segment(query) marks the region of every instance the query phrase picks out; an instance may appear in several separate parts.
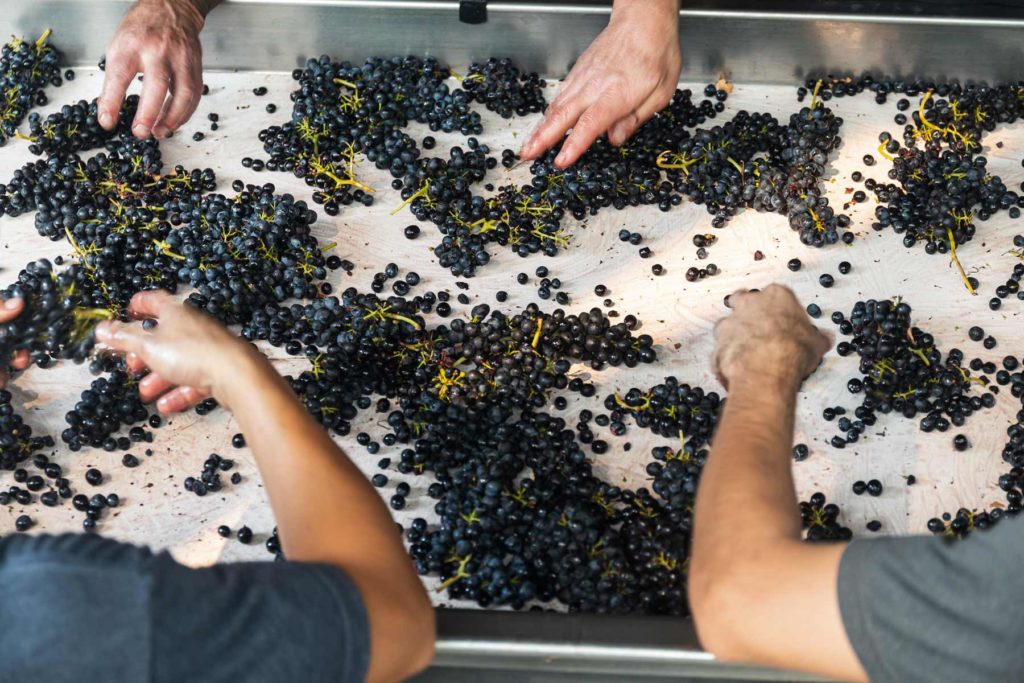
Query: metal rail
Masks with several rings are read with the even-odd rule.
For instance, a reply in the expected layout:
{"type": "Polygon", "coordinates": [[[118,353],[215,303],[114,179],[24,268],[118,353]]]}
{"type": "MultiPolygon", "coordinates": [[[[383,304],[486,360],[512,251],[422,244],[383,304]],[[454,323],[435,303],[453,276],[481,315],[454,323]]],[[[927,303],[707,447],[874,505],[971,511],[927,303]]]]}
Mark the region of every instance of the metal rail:
{"type": "MultiPolygon", "coordinates": [[[[818,75],[869,72],[879,76],[949,78],[995,82],[1024,80],[1024,17],[1020,8],[1004,7],[1002,3],[958,3],[961,12],[952,14],[948,3],[897,3],[916,8],[914,15],[886,14],[884,2],[848,3],[856,12],[840,12],[837,2],[803,2],[795,12],[786,3],[712,2],[705,0],[681,10],[680,36],[685,54],[684,81],[712,80],[721,76],[748,83],[790,83],[818,75]],[[945,14],[926,14],[920,7],[945,7],[945,14]]],[[[561,77],[606,23],[609,4],[590,2],[499,2],[490,4],[489,21],[472,27],[458,22],[458,3],[450,0],[230,0],[211,14],[203,37],[206,67],[210,69],[292,70],[307,57],[325,53],[341,59],[361,60],[370,55],[431,54],[459,69],[474,60],[497,55],[513,55],[521,65],[551,77],[561,77]]],[[[122,0],[7,0],[0,31],[31,35],[50,25],[56,31],[55,39],[74,64],[96,64],[128,3],[122,0]]]]}
{"type": "Polygon", "coordinates": [[[815,681],[820,679],[790,672],[716,661],[711,655],[701,651],[691,621],[665,617],[634,617],[575,615],[536,612],[518,613],[469,610],[439,610],[437,656],[432,669],[417,680],[422,683],[480,680],[492,681],[521,680],[530,671],[529,680],[578,680],[585,675],[588,681],[729,679],[747,681],[779,680],[794,681],[815,681]]]}

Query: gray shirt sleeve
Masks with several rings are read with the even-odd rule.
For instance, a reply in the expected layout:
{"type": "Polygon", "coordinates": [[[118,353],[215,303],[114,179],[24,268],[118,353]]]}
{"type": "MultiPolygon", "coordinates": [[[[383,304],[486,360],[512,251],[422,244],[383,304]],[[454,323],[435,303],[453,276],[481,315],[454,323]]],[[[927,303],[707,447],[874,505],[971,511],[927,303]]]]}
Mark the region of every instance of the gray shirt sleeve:
{"type": "Polygon", "coordinates": [[[178,564],[165,553],[155,562],[152,595],[152,662],[154,683],[177,683],[184,680],[217,683],[304,681],[310,683],[344,683],[364,681],[368,666],[370,645],[367,618],[359,592],[345,574],[334,566],[286,562],[266,562],[218,565],[204,569],[191,569],[178,564]]]}
{"type": "Polygon", "coordinates": [[[1024,650],[1021,646],[1024,622],[1017,613],[1019,597],[1024,591],[1024,522],[1006,518],[992,529],[974,531],[966,540],[954,541],[932,537],[886,538],[853,541],[844,552],[839,570],[838,595],[845,631],[861,663],[872,681],[987,682],[1020,680],[1024,666],[1024,650]]]}
{"type": "Polygon", "coordinates": [[[283,562],[229,564],[190,570],[167,555],[92,535],[14,536],[0,539],[0,676],[1,681],[171,683],[200,680],[206,683],[356,682],[364,680],[369,662],[368,619],[356,588],[344,573],[334,566],[283,562]]]}

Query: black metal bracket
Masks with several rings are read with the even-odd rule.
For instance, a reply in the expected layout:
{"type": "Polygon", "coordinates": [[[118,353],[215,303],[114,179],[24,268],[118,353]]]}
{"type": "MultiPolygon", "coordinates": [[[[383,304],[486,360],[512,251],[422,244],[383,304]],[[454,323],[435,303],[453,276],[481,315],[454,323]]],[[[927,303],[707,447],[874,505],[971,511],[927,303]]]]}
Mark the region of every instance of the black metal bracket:
{"type": "Polygon", "coordinates": [[[479,24],[487,22],[487,0],[460,0],[459,7],[459,20],[464,23],[471,24],[479,24]]]}

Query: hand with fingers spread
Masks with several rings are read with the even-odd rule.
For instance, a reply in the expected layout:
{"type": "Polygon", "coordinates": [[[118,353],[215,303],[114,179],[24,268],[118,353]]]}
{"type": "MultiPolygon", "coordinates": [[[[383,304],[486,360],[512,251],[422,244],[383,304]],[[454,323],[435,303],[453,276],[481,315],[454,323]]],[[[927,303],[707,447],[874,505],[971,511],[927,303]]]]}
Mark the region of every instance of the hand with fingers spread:
{"type": "Polygon", "coordinates": [[[678,0],[615,0],[609,24],[577,61],[539,123],[521,150],[522,159],[535,159],[562,140],[568,130],[573,129],[555,160],[556,167],[564,168],[573,164],[599,136],[607,132],[612,145],[621,145],[645,122],[670,102],[682,68],[678,36],[678,0]]]}
{"type": "Polygon", "coordinates": [[[140,72],[144,75],[142,94],[131,130],[137,138],[165,138],[187,121],[196,110],[202,91],[202,53],[199,37],[206,14],[220,0],[138,0],[125,15],[107,50],[104,84],[98,104],[98,123],[107,130],[112,130],[117,123],[119,110],[132,79],[140,72]]]}
{"type": "Polygon", "coordinates": [[[97,340],[111,349],[128,354],[128,367],[135,372],[148,368],[151,372],[139,382],[140,397],[146,402],[156,401],[158,410],[163,413],[181,412],[212,396],[225,405],[227,402],[221,392],[226,383],[239,380],[248,365],[266,361],[250,346],[214,319],[196,310],[176,302],[163,292],[149,291],[135,294],[128,311],[135,318],[155,321],[155,325],[134,323],[103,322],[96,329],[97,340]]]}
{"type": "Polygon", "coordinates": [[[801,382],[815,370],[823,356],[833,344],[830,335],[811,324],[810,319],[791,290],[780,285],[772,285],[760,292],[740,291],[730,296],[727,303],[734,313],[719,321],[715,328],[716,349],[713,359],[713,369],[724,387],[741,380],[763,385],[767,382],[779,383],[795,390],[801,382]]]}
{"type": "MultiPolygon", "coordinates": [[[[4,387],[8,378],[8,369],[4,367],[2,363],[6,362],[10,370],[18,371],[27,368],[31,362],[27,351],[17,351],[12,359],[0,359],[0,390],[4,387]]],[[[9,299],[0,303],[0,325],[3,325],[15,319],[24,310],[24,302],[20,299],[9,299]]]]}

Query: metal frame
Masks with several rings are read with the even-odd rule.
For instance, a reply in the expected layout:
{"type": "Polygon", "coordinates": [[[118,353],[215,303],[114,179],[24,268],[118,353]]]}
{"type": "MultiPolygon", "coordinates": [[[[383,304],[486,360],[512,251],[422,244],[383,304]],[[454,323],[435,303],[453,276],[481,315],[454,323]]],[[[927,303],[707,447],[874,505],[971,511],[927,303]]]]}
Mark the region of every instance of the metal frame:
{"type": "MultiPolygon", "coordinates": [[[[681,10],[680,35],[685,54],[684,81],[705,81],[724,76],[743,82],[792,83],[817,75],[869,71],[878,75],[1013,81],[1024,79],[1024,8],[1002,2],[839,2],[835,0],[694,0],[681,10]]],[[[607,22],[610,6],[607,0],[581,0],[573,2],[490,2],[487,23],[471,26],[459,23],[457,0],[230,0],[210,15],[203,37],[205,66],[210,69],[290,70],[320,52],[357,62],[369,55],[431,54],[459,69],[475,59],[509,55],[525,67],[552,77],[561,77],[607,22]]],[[[727,678],[749,680],[814,680],[797,674],[720,663],[701,651],[691,622],[680,619],[440,610],[438,656],[435,667],[419,680],[559,680],[582,673],[594,681],[654,678],[727,678]]],[[[74,65],[95,65],[129,3],[124,0],[5,0],[0,33],[36,35],[49,26],[55,29],[55,41],[74,65]]]]}
{"type": "Polygon", "coordinates": [[[691,621],[668,617],[633,617],[559,614],[550,612],[500,612],[441,608],[438,612],[438,639],[436,660],[430,671],[417,679],[421,683],[479,680],[490,682],[508,680],[552,681],[577,680],[585,674],[588,681],[729,679],[747,681],[779,680],[794,681],[816,681],[821,679],[785,671],[721,662],[701,650],[691,621]]]}
{"type": "MultiPolygon", "coordinates": [[[[796,3],[698,0],[681,10],[680,37],[685,50],[684,81],[708,81],[723,76],[747,83],[788,83],[828,73],[846,74],[852,69],[880,75],[1013,81],[1024,79],[1024,9],[997,2],[967,3],[854,3],[855,12],[841,12],[835,0],[800,0],[796,3]],[[908,9],[909,14],[892,15],[892,6],[908,9]]],[[[489,3],[489,21],[472,27],[459,22],[456,0],[229,0],[210,15],[203,37],[207,69],[291,70],[306,57],[322,53],[356,61],[374,54],[432,54],[459,69],[474,60],[496,55],[513,55],[521,65],[550,77],[561,77],[607,22],[608,2],[526,2],[515,0],[489,3]]],[[[50,25],[72,64],[96,64],[128,3],[124,0],[8,0],[0,31],[31,35],[50,25]]]]}

